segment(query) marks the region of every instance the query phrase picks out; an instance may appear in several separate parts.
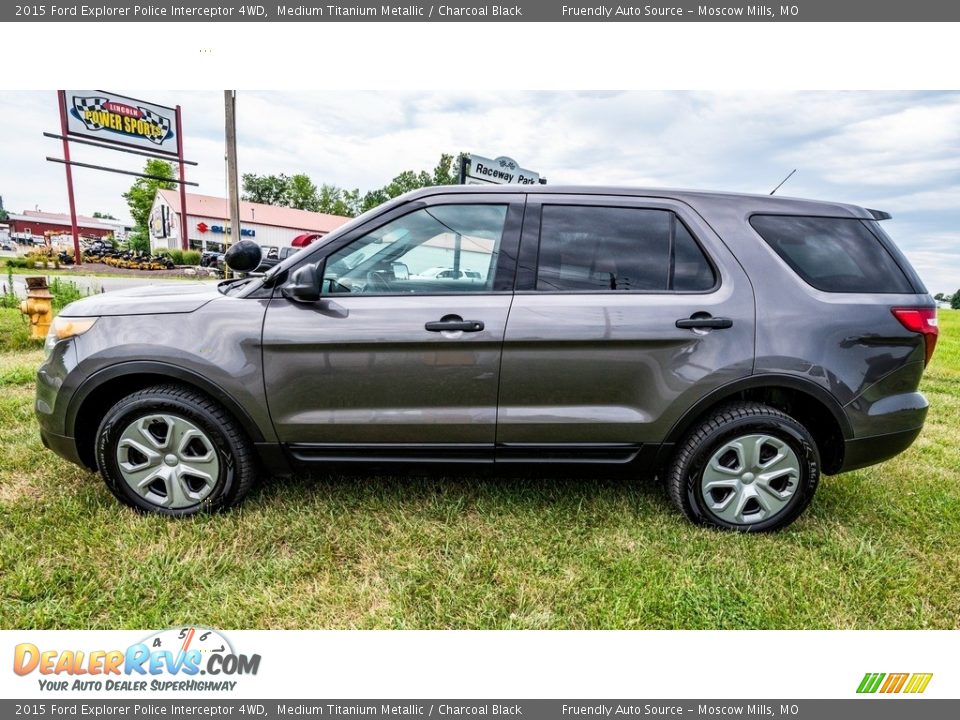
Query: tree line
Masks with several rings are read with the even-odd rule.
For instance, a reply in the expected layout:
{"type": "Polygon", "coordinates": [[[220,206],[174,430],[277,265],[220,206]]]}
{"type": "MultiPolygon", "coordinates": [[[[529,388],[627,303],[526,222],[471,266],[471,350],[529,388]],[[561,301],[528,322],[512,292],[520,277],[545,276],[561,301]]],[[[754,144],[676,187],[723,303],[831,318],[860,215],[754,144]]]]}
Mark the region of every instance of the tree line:
{"type": "Polygon", "coordinates": [[[384,186],[363,193],[358,189],[347,189],[324,183],[317,186],[308,175],[302,173],[289,176],[282,174],[262,175],[248,172],[242,175],[243,200],[253,202],[350,217],[354,217],[387,201],[412,190],[439,185],[458,184],[460,158],[450,154],[443,154],[431,172],[407,170],[400,173],[384,186]]]}
{"type": "Polygon", "coordinates": [[[939,302],[949,303],[951,308],[960,310],[960,288],[952,296],[942,293],[937,293],[934,297],[935,300],[939,302]]]}

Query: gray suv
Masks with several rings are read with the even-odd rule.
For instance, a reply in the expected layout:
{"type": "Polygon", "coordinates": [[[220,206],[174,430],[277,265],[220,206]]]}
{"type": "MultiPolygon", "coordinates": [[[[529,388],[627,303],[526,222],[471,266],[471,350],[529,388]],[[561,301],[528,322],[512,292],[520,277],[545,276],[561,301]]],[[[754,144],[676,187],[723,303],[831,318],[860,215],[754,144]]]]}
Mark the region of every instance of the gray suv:
{"type": "MultiPolygon", "coordinates": [[[[820,476],[875,464],[905,450],[920,433],[928,407],[917,386],[937,340],[935,305],[914,270],[880,226],[887,214],[849,205],[762,196],[680,191],[537,186],[533,187],[437,187],[410,193],[363,215],[259,276],[198,287],[178,283],[108,293],[72,303],[55,319],[38,376],[36,410],[47,448],[102,475],[117,499],[140,510],[180,516],[239,504],[260,475],[355,462],[621,465],[662,478],[672,502],[691,521],[733,530],[760,531],[786,527],[812,500],[820,476]]],[[[256,268],[260,249],[245,241],[230,249],[235,269],[256,268]]]]}

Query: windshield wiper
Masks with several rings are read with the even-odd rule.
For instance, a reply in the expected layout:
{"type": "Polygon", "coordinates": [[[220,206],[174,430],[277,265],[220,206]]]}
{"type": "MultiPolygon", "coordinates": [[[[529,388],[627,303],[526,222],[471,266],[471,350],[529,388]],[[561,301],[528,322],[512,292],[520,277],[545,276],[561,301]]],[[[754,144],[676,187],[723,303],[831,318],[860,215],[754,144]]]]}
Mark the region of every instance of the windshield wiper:
{"type": "Polygon", "coordinates": [[[232,290],[253,279],[253,278],[245,277],[247,278],[233,278],[220,281],[217,286],[218,290],[222,294],[227,294],[232,290]]]}

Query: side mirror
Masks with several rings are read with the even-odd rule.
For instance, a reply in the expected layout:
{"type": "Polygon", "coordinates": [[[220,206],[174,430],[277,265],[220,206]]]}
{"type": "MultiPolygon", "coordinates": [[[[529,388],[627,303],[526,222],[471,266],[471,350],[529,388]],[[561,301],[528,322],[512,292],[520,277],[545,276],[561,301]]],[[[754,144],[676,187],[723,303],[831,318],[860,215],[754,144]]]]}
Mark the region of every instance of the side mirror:
{"type": "Polygon", "coordinates": [[[262,251],[259,244],[251,240],[241,240],[230,247],[226,252],[224,256],[225,263],[233,270],[239,272],[250,272],[256,269],[260,264],[262,257],[262,251]]]}
{"type": "Polygon", "coordinates": [[[405,263],[399,262],[393,262],[391,265],[392,271],[396,280],[409,280],[409,268],[405,263]]]}
{"type": "Polygon", "coordinates": [[[321,281],[324,271],[325,261],[318,264],[308,264],[301,267],[292,273],[288,282],[283,285],[281,291],[286,298],[292,301],[302,303],[314,303],[321,299],[321,281]]]}

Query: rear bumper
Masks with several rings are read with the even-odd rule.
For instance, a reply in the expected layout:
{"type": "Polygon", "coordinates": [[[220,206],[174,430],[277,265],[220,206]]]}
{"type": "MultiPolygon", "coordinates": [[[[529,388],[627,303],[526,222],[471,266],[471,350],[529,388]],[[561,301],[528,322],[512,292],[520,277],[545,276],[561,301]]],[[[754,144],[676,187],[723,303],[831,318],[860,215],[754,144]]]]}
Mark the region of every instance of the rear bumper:
{"type": "Polygon", "coordinates": [[[915,440],[922,430],[922,426],[911,429],[863,438],[845,440],[843,465],[838,472],[845,472],[865,467],[882,462],[897,455],[907,449],[915,440]]]}
{"type": "Polygon", "coordinates": [[[928,402],[922,394],[914,389],[905,391],[904,384],[915,389],[918,379],[909,373],[917,372],[912,363],[901,372],[892,374],[872,387],[844,408],[854,435],[845,441],[843,462],[839,472],[845,472],[882,462],[906,450],[921,432],[928,410],[928,402]]]}
{"type": "Polygon", "coordinates": [[[75,438],[59,435],[51,432],[41,427],[40,432],[41,440],[44,446],[63,458],[85,468],[85,464],[81,459],[77,450],[75,438]]]}

